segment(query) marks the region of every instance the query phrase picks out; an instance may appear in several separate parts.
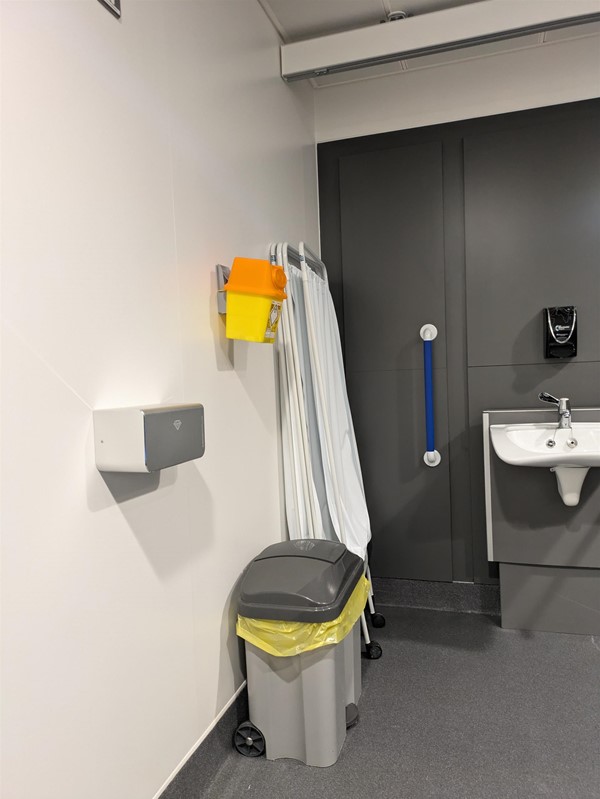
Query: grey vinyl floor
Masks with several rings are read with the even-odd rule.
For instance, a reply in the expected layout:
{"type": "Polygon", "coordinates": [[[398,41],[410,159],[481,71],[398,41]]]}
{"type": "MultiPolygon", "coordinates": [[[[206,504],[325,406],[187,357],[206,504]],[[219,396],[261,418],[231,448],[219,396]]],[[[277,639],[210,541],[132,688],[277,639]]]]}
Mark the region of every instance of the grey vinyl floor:
{"type": "Polygon", "coordinates": [[[230,750],[207,790],[201,792],[204,799],[431,799],[598,799],[600,795],[600,640],[591,637],[501,630],[493,616],[386,607],[386,628],[375,631],[385,653],[379,661],[363,661],[363,687],[359,723],[349,731],[338,763],[327,769],[311,768],[292,760],[247,759],[230,750]]]}

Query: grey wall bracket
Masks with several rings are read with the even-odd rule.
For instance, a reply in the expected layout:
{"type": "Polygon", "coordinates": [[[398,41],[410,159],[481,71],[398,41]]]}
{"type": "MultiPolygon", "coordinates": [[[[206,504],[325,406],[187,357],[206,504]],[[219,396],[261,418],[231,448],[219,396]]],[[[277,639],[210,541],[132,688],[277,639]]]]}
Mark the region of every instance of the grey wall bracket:
{"type": "Polygon", "coordinates": [[[218,264],[216,265],[217,283],[217,306],[219,314],[226,314],[227,308],[225,287],[229,279],[231,268],[218,264]]]}

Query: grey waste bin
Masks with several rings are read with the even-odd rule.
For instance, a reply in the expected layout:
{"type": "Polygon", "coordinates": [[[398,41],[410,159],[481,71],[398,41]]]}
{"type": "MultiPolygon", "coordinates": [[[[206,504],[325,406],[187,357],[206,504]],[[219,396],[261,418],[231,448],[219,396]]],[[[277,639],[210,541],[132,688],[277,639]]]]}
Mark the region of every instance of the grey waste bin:
{"type": "MultiPolygon", "coordinates": [[[[276,656],[245,640],[250,721],[239,726],[234,735],[234,745],[242,754],[253,756],[266,752],[267,759],[294,758],[312,766],[326,767],[336,762],[346,736],[347,712],[356,719],[356,707],[361,691],[360,629],[357,621],[342,642],[288,656],[276,656]]],[[[363,574],[365,562],[340,543],[321,540],[303,539],[271,545],[252,561],[241,584],[239,615],[247,618],[310,623],[332,621],[340,616],[363,574]]]]}

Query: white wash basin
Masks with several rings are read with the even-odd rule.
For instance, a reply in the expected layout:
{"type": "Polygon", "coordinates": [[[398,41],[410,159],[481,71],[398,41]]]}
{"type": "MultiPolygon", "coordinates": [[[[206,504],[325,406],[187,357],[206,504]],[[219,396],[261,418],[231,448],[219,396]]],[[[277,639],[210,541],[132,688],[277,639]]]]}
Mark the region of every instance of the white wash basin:
{"type": "Polygon", "coordinates": [[[569,466],[588,467],[600,466],[600,423],[582,422],[572,424],[571,428],[557,429],[557,423],[512,424],[508,425],[494,424],[490,426],[492,444],[497,455],[505,462],[514,465],[537,467],[569,466]],[[571,438],[577,441],[576,446],[569,447],[567,443],[571,438]],[[554,440],[555,446],[548,446],[547,442],[554,440]]]}
{"type": "Polygon", "coordinates": [[[570,428],[559,429],[557,423],[490,424],[490,434],[494,450],[500,459],[509,464],[521,466],[550,468],[556,474],[559,492],[566,505],[578,505],[582,485],[589,467],[600,467],[600,422],[581,422],[572,424],[570,428]]]}

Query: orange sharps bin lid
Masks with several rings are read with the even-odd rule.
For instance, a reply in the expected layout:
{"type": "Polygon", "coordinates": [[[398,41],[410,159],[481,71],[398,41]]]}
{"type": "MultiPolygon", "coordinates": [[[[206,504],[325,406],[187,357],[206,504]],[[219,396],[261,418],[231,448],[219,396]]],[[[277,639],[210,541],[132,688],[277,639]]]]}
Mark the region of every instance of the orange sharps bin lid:
{"type": "Polygon", "coordinates": [[[284,291],[287,282],[287,278],[284,271],[281,267],[272,265],[269,261],[265,260],[236,257],[233,262],[231,272],[224,290],[246,294],[250,294],[270,297],[277,300],[283,300],[288,297],[284,291]]]}

